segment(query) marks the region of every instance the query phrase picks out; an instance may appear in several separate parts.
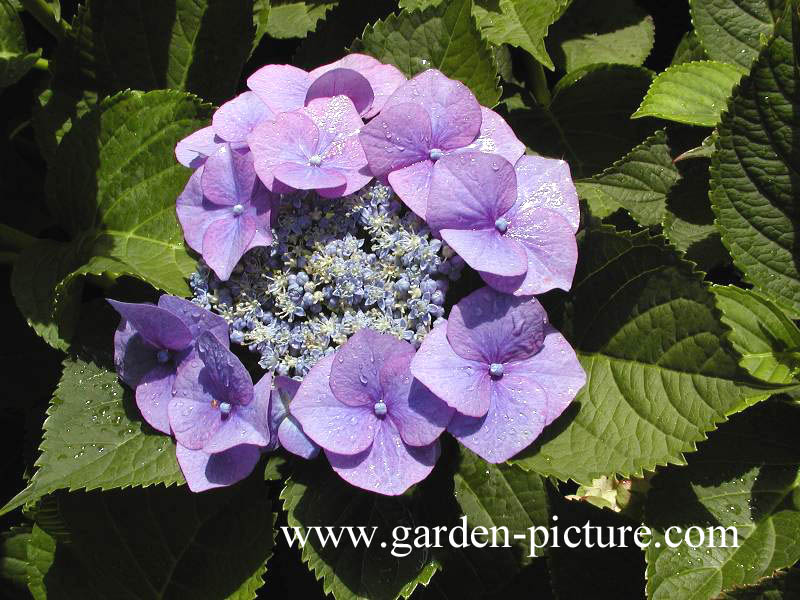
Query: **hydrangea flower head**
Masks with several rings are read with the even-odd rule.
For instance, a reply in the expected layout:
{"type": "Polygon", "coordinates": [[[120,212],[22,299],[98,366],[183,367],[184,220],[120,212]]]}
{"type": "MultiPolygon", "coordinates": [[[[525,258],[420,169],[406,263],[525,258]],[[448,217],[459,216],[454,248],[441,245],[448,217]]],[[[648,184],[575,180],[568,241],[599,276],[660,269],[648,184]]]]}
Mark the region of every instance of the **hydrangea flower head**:
{"type": "Polygon", "coordinates": [[[415,351],[412,346],[391,336],[364,329],[354,334],[336,353],[321,360],[305,377],[290,406],[291,414],[295,416],[308,436],[323,448],[333,469],[344,479],[355,486],[387,495],[401,494],[430,473],[439,455],[438,437],[447,426],[453,411],[413,378],[409,369],[415,351]]]}
{"type": "Polygon", "coordinates": [[[565,162],[537,157],[521,157],[516,169],[501,156],[470,152],[444,157],[438,162],[431,178],[431,192],[427,210],[427,221],[466,262],[480,273],[486,282],[502,291],[519,295],[531,295],[545,292],[555,287],[568,290],[571,286],[577,260],[577,246],[574,235],[578,225],[578,200],[565,162]]]}
{"type": "Polygon", "coordinates": [[[358,133],[363,123],[351,99],[343,95],[313,100],[306,107],[290,112],[278,114],[274,120],[266,121],[255,128],[247,139],[254,157],[256,172],[266,188],[279,193],[287,189],[316,190],[324,197],[336,198],[356,192],[367,184],[372,178],[366,169],[367,161],[358,139],[358,133]]]}
{"type": "Polygon", "coordinates": [[[172,389],[179,366],[192,357],[195,338],[205,331],[228,348],[228,326],[224,319],[184,299],[162,294],[157,305],[121,302],[113,300],[108,300],[111,305],[122,317],[114,337],[115,363],[120,379],[135,390],[136,403],[147,423],[157,430],[169,434],[168,406],[172,399],[172,389]]]}
{"type": "Polygon", "coordinates": [[[360,139],[373,174],[380,179],[388,182],[406,205],[422,218],[426,218],[426,209],[434,164],[443,157],[456,152],[473,151],[497,153],[514,163],[523,153],[524,147],[501,117],[489,109],[480,106],[471,91],[461,82],[450,79],[434,68],[418,75],[398,88],[386,102],[381,113],[362,129],[360,139]]]}
{"type": "Polygon", "coordinates": [[[448,321],[437,326],[426,338],[411,363],[411,374],[456,411],[447,429],[460,442],[489,462],[498,463],[510,458],[532,443],[547,425],[560,415],[585,383],[586,376],[574,352],[565,338],[549,324],[544,310],[535,298],[518,298],[484,287],[470,294],[453,307],[448,321]]]}
{"type": "Polygon", "coordinates": [[[234,354],[210,333],[202,333],[196,341],[196,356],[182,364],[175,378],[173,401],[169,405],[169,423],[179,445],[191,450],[202,450],[209,454],[219,453],[242,444],[248,444],[261,447],[269,445],[270,437],[267,419],[270,383],[264,384],[266,391],[256,395],[249,373],[234,354]]]}
{"type": "Polygon", "coordinates": [[[242,255],[250,248],[269,245],[272,241],[270,225],[270,216],[275,200],[273,195],[265,189],[256,176],[250,152],[243,154],[235,150],[228,144],[222,144],[190,178],[184,190],[177,200],[177,213],[187,244],[203,256],[205,261],[221,279],[226,280],[242,255]]]}
{"type": "Polygon", "coordinates": [[[294,416],[290,414],[289,409],[290,404],[300,386],[300,381],[283,376],[277,376],[274,380],[274,385],[270,395],[269,418],[269,425],[272,438],[267,450],[274,450],[281,446],[291,453],[306,459],[314,458],[319,453],[320,447],[305,435],[300,424],[294,416]]]}

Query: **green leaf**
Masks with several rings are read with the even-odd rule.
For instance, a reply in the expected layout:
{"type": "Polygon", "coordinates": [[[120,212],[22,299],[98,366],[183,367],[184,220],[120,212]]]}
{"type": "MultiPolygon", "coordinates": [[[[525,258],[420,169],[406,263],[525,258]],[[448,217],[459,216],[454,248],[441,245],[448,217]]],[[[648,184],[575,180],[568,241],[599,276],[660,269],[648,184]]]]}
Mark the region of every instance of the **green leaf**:
{"type": "Polygon", "coordinates": [[[800,132],[800,78],[795,50],[799,42],[792,30],[798,27],[797,1],[792,0],[774,38],[761,53],[749,76],[742,80],[721,120],[711,167],[711,199],[723,242],[746,279],[795,318],[800,317],[800,269],[798,265],[798,227],[800,211],[797,199],[800,192],[800,146],[796,143],[800,132]]]}
{"type": "Polygon", "coordinates": [[[427,549],[413,548],[406,557],[393,557],[391,531],[398,527],[415,527],[414,516],[402,499],[363,491],[344,482],[323,459],[312,461],[303,461],[294,471],[281,494],[289,527],[302,527],[309,538],[302,551],[302,559],[322,583],[325,593],[330,594],[337,600],[365,599],[376,600],[408,598],[419,584],[426,585],[439,567],[427,549]],[[327,528],[334,528],[334,534],[344,525],[355,528],[362,527],[367,536],[374,531],[374,537],[368,549],[363,541],[358,546],[345,534],[337,549],[329,542],[324,548],[310,527],[320,527],[324,535],[327,528]]]}
{"type": "Polygon", "coordinates": [[[264,35],[266,34],[269,21],[270,8],[270,0],[254,0],[253,5],[253,23],[255,30],[250,55],[255,51],[264,35]]]}
{"type": "Polygon", "coordinates": [[[737,366],[738,358],[725,339],[726,328],[719,320],[713,297],[701,276],[658,237],[651,237],[647,230],[632,234],[604,226],[585,230],[579,249],[579,259],[567,311],[569,317],[560,327],[578,353],[588,380],[570,407],[544,433],[538,442],[514,461],[524,468],[586,484],[603,475],[640,476],[661,464],[684,464],[684,453],[694,451],[697,443],[730,415],[767,396],[768,385],[759,383],[737,366]]]}
{"type": "Polygon", "coordinates": [[[32,68],[41,55],[41,50],[31,53],[27,52],[27,47],[24,30],[17,11],[8,0],[0,0],[0,89],[14,84],[32,68]]]}
{"type": "Polygon", "coordinates": [[[557,67],[567,72],[595,63],[614,63],[641,66],[650,53],[654,44],[655,32],[652,17],[631,0],[615,0],[600,2],[593,0],[576,0],[559,20],[551,27],[547,40],[547,47],[557,67]]]}
{"type": "Polygon", "coordinates": [[[691,15],[695,30],[706,52],[711,59],[739,65],[749,69],[760,49],[762,36],[772,35],[776,19],[784,12],[785,0],[690,0],[691,15]]]}
{"type": "Polygon", "coordinates": [[[170,437],[154,431],[141,420],[131,393],[119,383],[116,374],[94,363],[78,358],[69,358],[64,361],[63,374],[50,405],[44,427],[44,438],[40,447],[41,454],[36,462],[37,469],[27,488],[18,494],[0,510],[0,515],[59,489],[108,489],[184,482],[174,454],[174,444],[170,437]]]}
{"type": "Polygon", "coordinates": [[[126,92],[108,99],[81,118],[64,138],[59,148],[54,168],[49,170],[47,184],[50,208],[74,237],[74,244],[83,264],[62,283],[68,286],[70,278],[85,274],[133,275],[169,293],[184,295],[189,292],[186,278],[196,266],[187,252],[175,213],[175,201],[188,179],[189,171],[176,162],[173,155],[175,144],[183,137],[205,125],[211,110],[196,98],[181,92],[165,90],[146,93],[126,92]]]}
{"type": "Polygon", "coordinates": [[[603,172],[591,178],[577,181],[576,185],[580,198],[585,199],[593,213],[597,212],[595,207],[599,207],[601,214],[608,211],[608,206],[626,209],[641,225],[656,225],[661,223],[665,213],[667,194],[679,179],[680,175],[672,160],[665,130],[659,130],[625,156],[603,172]]]}
{"type": "Polygon", "coordinates": [[[631,118],[639,118],[649,116],[692,125],[711,127],[716,125],[734,86],[741,79],[743,72],[739,67],[720,62],[708,61],[699,61],[672,66],[656,77],[641,105],[631,118]]]}
{"type": "MultiPolygon", "coordinates": [[[[273,552],[275,515],[271,510],[267,489],[257,476],[229,488],[195,494],[184,488],[160,488],[129,490],[120,492],[61,494],[58,498],[58,511],[69,532],[69,543],[56,546],[55,559],[46,572],[43,585],[50,592],[48,579],[62,575],[66,566],[59,561],[61,550],[68,550],[82,566],[85,578],[98,598],[130,599],[187,597],[201,599],[253,600],[262,584],[267,563],[273,552]]],[[[54,599],[62,596],[48,593],[54,599]]]]}
{"type": "Polygon", "coordinates": [[[651,72],[643,68],[626,65],[594,65],[569,73],[555,85],[551,105],[542,108],[526,95],[515,95],[505,101],[509,121],[518,137],[534,152],[548,156],[563,158],[569,163],[574,177],[588,177],[603,170],[644,140],[656,128],[650,120],[631,120],[630,116],[638,106],[652,80],[651,72]]]}
{"type": "Polygon", "coordinates": [[[325,18],[329,10],[337,6],[338,1],[312,0],[299,1],[285,0],[269,0],[270,5],[266,31],[271,37],[280,39],[287,38],[304,38],[309,33],[315,30],[319,21],[325,18]]]}
{"type": "Polygon", "coordinates": [[[475,0],[473,11],[484,38],[496,45],[506,43],[523,49],[529,53],[539,62],[550,70],[554,70],[554,65],[545,47],[545,39],[549,28],[556,20],[567,3],[563,0],[540,0],[533,2],[526,0],[475,0]]]}
{"type": "Polygon", "coordinates": [[[93,588],[85,570],[75,557],[67,545],[57,543],[56,539],[48,532],[42,529],[38,524],[34,524],[27,549],[27,579],[28,589],[35,600],[103,600],[93,588]]]}
{"type": "Polygon", "coordinates": [[[795,566],[787,570],[780,570],[750,586],[744,586],[721,594],[717,600],[791,600],[800,596],[800,566],[795,566]]]}
{"type": "MultiPolygon", "coordinates": [[[[486,528],[490,534],[482,540],[492,542],[492,528],[507,528],[510,543],[523,564],[532,561],[530,539],[527,535],[529,528],[536,526],[549,527],[549,510],[546,483],[538,474],[527,472],[515,465],[488,463],[463,447],[461,453],[462,458],[454,479],[455,484],[454,491],[458,502],[467,519],[468,527],[473,529],[479,526],[486,528]],[[514,533],[527,533],[522,543],[514,539],[514,533]]],[[[539,547],[533,550],[536,556],[543,556],[545,542],[540,537],[536,539],[539,547]]],[[[504,539],[502,531],[496,535],[501,545],[504,539]]],[[[492,553],[500,552],[499,548],[493,548],[492,553]]]]}
{"type": "Polygon", "coordinates": [[[49,344],[58,350],[66,350],[75,332],[80,310],[80,303],[83,287],[83,280],[79,278],[72,278],[63,286],[59,285],[73,270],[80,266],[80,260],[74,247],[64,243],[47,240],[41,240],[21,253],[15,263],[11,278],[11,287],[17,306],[31,327],[49,344]]]}
{"type": "Polygon", "coordinates": [[[788,384],[793,381],[794,375],[800,366],[800,330],[779,308],[752,290],[745,290],[731,286],[713,286],[717,304],[723,314],[722,321],[731,328],[729,338],[735,349],[742,357],[740,364],[757,378],[771,383],[788,384]]]}
{"type": "Polygon", "coordinates": [[[646,507],[646,524],[654,530],[652,541],[646,552],[648,598],[676,600],[713,597],[736,586],[749,585],[800,559],[800,513],[797,482],[800,471],[800,451],[796,442],[797,431],[800,426],[800,406],[779,402],[766,402],[736,417],[713,434],[690,459],[687,467],[662,471],[653,480],[646,507]],[[694,548],[684,541],[676,548],[667,547],[664,534],[669,526],[680,526],[680,533],[671,532],[674,542],[682,540],[685,532],[694,548]],[[716,542],[713,546],[708,543],[709,527],[715,527],[716,542]],[[728,547],[720,547],[725,528],[728,547]],[[734,531],[738,537],[738,547],[733,547],[734,531]],[[700,543],[701,530],[705,533],[706,543],[700,543]]]}
{"type": "Polygon", "coordinates": [[[708,60],[708,57],[697,35],[694,30],[690,30],[681,38],[672,60],[670,66],[697,61],[708,60]]]}
{"type": "Polygon", "coordinates": [[[393,64],[410,77],[429,68],[436,68],[449,77],[460,80],[471,89],[481,104],[492,108],[497,102],[501,94],[496,67],[488,44],[482,39],[470,10],[472,0],[452,0],[437,6],[433,6],[421,11],[402,11],[366,27],[361,39],[356,41],[353,48],[371,55],[384,62],[393,64]]]}
{"type": "Polygon", "coordinates": [[[28,566],[27,547],[31,537],[30,527],[14,527],[0,535],[0,578],[7,581],[7,585],[13,586],[17,593],[27,591],[27,573],[28,566]]]}

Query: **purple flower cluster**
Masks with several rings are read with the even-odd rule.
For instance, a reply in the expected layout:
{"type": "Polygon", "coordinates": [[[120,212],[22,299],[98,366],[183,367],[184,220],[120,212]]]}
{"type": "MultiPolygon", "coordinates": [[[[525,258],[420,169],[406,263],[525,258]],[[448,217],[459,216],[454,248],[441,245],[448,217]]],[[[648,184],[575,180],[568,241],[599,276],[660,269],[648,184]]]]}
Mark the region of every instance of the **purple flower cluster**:
{"type": "MultiPolygon", "coordinates": [[[[319,336],[295,340],[294,356],[303,356],[302,382],[268,372],[257,384],[229,348],[228,321],[238,342],[243,335],[227,301],[211,304],[225,319],[187,301],[163,295],[158,306],[111,302],[123,317],[115,339],[119,376],[134,389],[143,418],[157,430],[175,436],[178,460],[192,491],[236,482],[251,471],[262,453],[280,448],[311,459],[322,449],[333,469],[352,485],[387,495],[400,495],[431,472],[440,454],[439,437],[446,432],[490,463],[506,461],[530,445],[575,397],[587,378],[570,344],[550,323],[535,295],[571,286],[577,258],[578,198],[565,161],[523,154],[526,149],[500,115],[480,105],[467,86],[431,69],[408,80],[395,68],[357,53],[308,73],[288,65],[267,65],[248,78],[248,90],[216,110],[211,126],[182,139],[175,151],[180,163],[195,169],[176,206],[187,244],[196,250],[221,282],[243,271],[259,282],[248,287],[275,296],[238,298],[246,313],[269,315],[292,294],[292,315],[312,311],[323,324],[337,303],[325,301],[339,283],[325,277],[340,277],[355,255],[366,257],[363,270],[403,281],[404,265],[387,246],[362,251],[351,234],[339,239],[332,232],[352,230],[346,223],[307,235],[311,223],[355,219],[362,211],[345,211],[337,218],[325,202],[349,206],[367,184],[389,186],[406,207],[403,214],[420,218],[438,248],[457,255],[489,284],[461,299],[444,319],[444,291],[436,291],[437,318],[414,345],[386,325],[404,313],[395,302],[373,302],[374,322],[363,323],[345,338],[324,332],[339,345],[307,352],[302,346],[319,336]],[[260,245],[276,266],[267,274],[243,254],[260,245]],[[281,266],[299,269],[291,282],[281,266]],[[300,242],[308,251],[290,252],[300,242]]],[[[390,223],[378,213],[367,225],[373,240],[383,240],[390,223]]],[[[422,243],[410,234],[396,238],[405,244],[422,243]]],[[[418,301],[406,282],[407,301],[418,301]]],[[[232,277],[241,293],[243,277],[232,277]]]]}
{"type": "Polygon", "coordinates": [[[122,317],[114,338],[116,368],[121,379],[134,390],[136,402],[145,421],[156,430],[175,437],[177,459],[190,489],[197,492],[234,483],[244,478],[253,470],[263,451],[281,447],[306,458],[314,456],[318,450],[287,413],[284,403],[297,392],[296,382],[265,374],[255,386],[248,372],[229,348],[227,323],[220,317],[184,299],[163,295],[157,305],[109,301],[122,317]]]}

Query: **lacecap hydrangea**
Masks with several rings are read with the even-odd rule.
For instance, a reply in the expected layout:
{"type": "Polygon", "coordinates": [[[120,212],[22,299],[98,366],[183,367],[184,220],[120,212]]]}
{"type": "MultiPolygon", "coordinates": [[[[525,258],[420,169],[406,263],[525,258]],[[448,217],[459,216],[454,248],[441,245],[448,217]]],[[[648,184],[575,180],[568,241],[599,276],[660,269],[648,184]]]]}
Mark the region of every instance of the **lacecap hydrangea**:
{"type": "Polygon", "coordinates": [[[535,295],[571,285],[577,259],[578,199],[566,162],[524,154],[525,148],[499,114],[480,105],[468,87],[431,68],[409,80],[396,68],[357,53],[309,72],[287,65],[266,65],[247,78],[248,90],[219,107],[209,125],[177,143],[177,160],[193,171],[176,207],[186,244],[200,255],[197,270],[191,277],[192,301],[162,295],[157,305],[111,302],[122,318],[115,339],[118,374],[133,389],[142,417],[156,429],[175,438],[177,459],[192,491],[232,484],[250,474],[263,453],[280,449],[313,460],[321,450],[336,473],[355,486],[386,495],[400,495],[431,472],[440,454],[440,436],[448,434],[489,462],[504,462],[531,444],[565,409],[585,383],[585,374],[567,340],[551,326],[535,295]],[[261,372],[256,384],[229,344],[257,353],[261,372]],[[461,285],[463,269],[474,269],[487,285],[470,291],[461,285]],[[448,310],[447,296],[455,286],[462,299],[448,310]]]}

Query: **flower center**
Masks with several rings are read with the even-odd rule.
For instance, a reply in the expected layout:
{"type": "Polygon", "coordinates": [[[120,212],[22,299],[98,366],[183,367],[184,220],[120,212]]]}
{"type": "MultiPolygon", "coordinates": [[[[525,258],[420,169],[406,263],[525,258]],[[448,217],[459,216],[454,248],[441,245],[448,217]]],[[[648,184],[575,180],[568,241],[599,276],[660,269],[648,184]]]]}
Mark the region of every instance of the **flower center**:
{"type": "Polygon", "coordinates": [[[443,157],[445,155],[444,154],[442,150],[437,148],[432,148],[429,153],[429,156],[432,161],[436,161],[443,157]]]}
{"type": "Polygon", "coordinates": [[[492,363],[489,370],[490,374],[493,378],[498,379],[502,378],[504,372],[504,368],[503,364],[499,363],[492,363]]]}
{"type": "Polygon", "coordinates": [[[219,404],[219,408],[220,412],[223,417],[224,418],[231,414],[232,406],[229,402],[223,402],[219,404]]]}
{"type": "Polygon", "coordinates": [[[165,349],[161,349],[163,350],[159,350],[156,356],[158,362],[163,364],[164,363],[168,362],[170,358],[169,353],[169,351],[165,349]]]}
{"type": "Polygon", "coordinates": [[[387,414],[387,406],[383,401],[379,401],[374,404],[373,408],[375,416],[382,417],[387,414]]]}
{"type": "Polygon", "coordinates": [[[320,155],[317,154],[313,155],[309,158],[309,164],[316,167],[320,166],[322,162],[322,158],[320,155]]]}
{"type": "Polygon", "coordinates": [[[232,208],[233,213],[236,217],[240,215],[244,212],[244,208],[242,204],[235,204],[232,208]]]}
{"type": "Polygon", "coordinates": [[[504,217],[499,217],[495,222],[495,227],[498,232],[503,233],[507,232],[508,226],[508,222],[504,217]]]}

